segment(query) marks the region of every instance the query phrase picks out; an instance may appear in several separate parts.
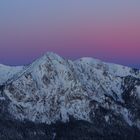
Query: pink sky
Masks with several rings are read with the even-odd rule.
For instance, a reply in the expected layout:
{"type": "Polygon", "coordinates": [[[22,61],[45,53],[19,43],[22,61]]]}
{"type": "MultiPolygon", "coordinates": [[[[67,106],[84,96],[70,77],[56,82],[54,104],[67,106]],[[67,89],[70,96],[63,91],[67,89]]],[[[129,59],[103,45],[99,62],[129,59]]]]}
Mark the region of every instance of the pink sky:
{"type": "Polygon", "coordinates": [[[64,2],[60,1],[48,2],[40,2],[34,1],[34,5],[32,2],[11,2],[13,3],[0,2],[0,16],[1,20],[0,25],[0,63],[3,63],[13,65],[25,64],[29,63],[34,59],[38,57],[42,54],[48,51],[55,52],[67,58],[74,59],[85,56],[89,56],[93,57],[107,61],[121,64],[140,68],[140,24],[140,2],[136,1],[123,1],[125,0],[114,2],[108,0],[105,2],[100,2],[96,0],[94,2],[89,1],[74,2],[73,0],[70,2],[64,2]]]}

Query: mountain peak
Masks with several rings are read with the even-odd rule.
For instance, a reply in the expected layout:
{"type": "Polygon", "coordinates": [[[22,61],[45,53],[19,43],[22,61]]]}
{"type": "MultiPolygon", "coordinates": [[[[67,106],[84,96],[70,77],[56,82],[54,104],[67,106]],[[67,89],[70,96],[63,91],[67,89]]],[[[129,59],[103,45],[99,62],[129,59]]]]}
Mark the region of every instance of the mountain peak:
{"type": "Polygon", "coordinates": [[[55,61],[53,60],[61,61],[65,60],[57,54],[52,52],[48,52],[44,54],[33,62],[31,65],[36,65],[34,64],[38,65],[37,64],[45,63],[49,61],[55,61]]]}
{"type": "Polygon", "coordinates": [[[9,83],[14,80],[12,79],[17,79],[25,73],[29,72],[30,71],[35,71],[37,68],[39,72],[40,71],[39,68],[44,65],[44,67],[51,65],[53,65],[53,69],[63,69],[68,68],[68,65],[73,65],[72,67],[76,65],[79,65],[88,69],[91,67],[99,71],[101,70],[105,72],[105,71],[115,76],[121,76],[119,77],[131,75],[135,77],[140,78],[140,74],[139,70],[134,69],[124,66],[115,64],[107,63],[104,62],[98,59],[96,59],[89,57],[85,57],[78,59],[74,61],[67,60],[55,53],[51,52],[48,52],[46,53],[37,59],[32,63],[31,64],[24,67],[20,66],[21,67],[13,67],[7,66],[0,64],[0,78],[1,76],[0,84],[4,83],[8,80],[9,80],[8,83],[9,83]]]}
{"type": "Polygon", "coordinates": [[[58,60],[63,60],[63,58],[59,55],[53,52],[49,52],[45,53],[41,58],[40,56],[40,59],[45,58],[49,58],[55,60],[53,59],[58,60]]]}

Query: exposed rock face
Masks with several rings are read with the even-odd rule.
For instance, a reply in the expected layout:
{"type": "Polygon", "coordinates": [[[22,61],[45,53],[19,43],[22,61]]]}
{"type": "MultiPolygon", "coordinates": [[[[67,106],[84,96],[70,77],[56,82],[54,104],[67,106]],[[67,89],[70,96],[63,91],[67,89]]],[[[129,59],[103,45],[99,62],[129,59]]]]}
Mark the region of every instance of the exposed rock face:
{"type": "MultiPolygon", "coordinates": [[[[84,58],[74,61],[66,60],[55,54],[51,53],[48,53],[37,60],[30,65],[17,72],[14,76],[5,82],[0,88],[0,101],[1,105],[0,109],[1,119],[4,117],[7,121],[17,122],[21,127],[28,125],[25,121],[30,121],[37,124],[31,124],[36,126],[40,124],[39,128],[43,131],[44,137],[48,135],[41,128],[41,123],[44,123],[46,131],[51,131],[50,138],[51,140],[53,137],[52,132],[58,133],[57,127],[62,127],[62,131],[67,132],[62,134],[60,139],[75,139],[81,135],[81,139],[91,139],[128,139],[138,138],[140,131],[140,71],[138,70],[118,65],[105,63],[91,58],[84,58]],[[69,129],[74,125],[75,133],[69,129]],[[47,126],[53,123],[56,125],[47,126]],[[84,128],[79,129],[80,125],[84,128]],[[61,122],[59,125],[55,122],[61,122]],[[71,132],[67,133],[68,129],[71,132]],[[78,134],[86,132],[84,134],[78,134]]],[[[34,131],[33,129],[29,129],[30,132],[34,131]]],[[[39,131],[37,128],[35,131],[39,131]]],[[[39,136],[36,132],[35,134],[39,136]]]]}

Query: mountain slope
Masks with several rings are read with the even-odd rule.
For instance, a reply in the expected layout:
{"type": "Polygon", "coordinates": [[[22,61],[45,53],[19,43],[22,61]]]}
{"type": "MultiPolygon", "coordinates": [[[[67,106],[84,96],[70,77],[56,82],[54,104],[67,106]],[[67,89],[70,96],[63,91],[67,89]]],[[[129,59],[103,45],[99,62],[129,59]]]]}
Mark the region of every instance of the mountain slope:
{"type": "Polygon", "coordinates": [[[93,129],[96,130],[103,131],[101,135],[105,135],[105,129],[109,130],[110,126],[112,128],[112,132],[108,132],[108,135],[112,135],[109,133],[116,133],[113,135],[119,135],[121,136],[125,134],[124,130],[126,130],[126,137],[129,137],[128,133],[137,130],[136,132],[139,133],[140,125],[140,71],[135,69],[113,64],[105,63],[99,60],[94,59],[90,58],[82,58],[75,61],[67,60],[53,53],[48,53],[43,56],[35,61],[33,63],[14,75],[14,77],[7,81],[5,85],[1,86],[1,91],[0,95],[1,103],[1,114],[10,114],[5,117],[11,120],[17,120],[22,122],[26,120],[37,123],[41,123],[50,124],[58,122],[58,121],[66,123],[71,122],[71,120],[82,120],[87,122],[93,125],[93,129]],[[121,127],[123,131],[121,131],[117,128],[121,127]]]}
{"type": "Polygon", "coordinates": [[[0,85],[4,84],[7,80],[13,77],[16,73],[20,72],[23,68],[22,66],[14,67],[7,66],[0,64],[0,85]]]}

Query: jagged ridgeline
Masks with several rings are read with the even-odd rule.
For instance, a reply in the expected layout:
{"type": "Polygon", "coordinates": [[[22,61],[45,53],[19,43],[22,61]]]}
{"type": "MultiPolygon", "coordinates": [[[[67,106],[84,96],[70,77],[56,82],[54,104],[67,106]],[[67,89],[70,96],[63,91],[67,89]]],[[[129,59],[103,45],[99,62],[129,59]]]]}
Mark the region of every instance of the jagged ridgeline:
{"type": "Polygon", "coordinates": [[[105,63],[99,60],[90,58],[82,58],[75,61],[67,60],[53,53],[47,53],[35,61],[31,64],[27,66],[12,67],[0,65],[0,140],[54,140],[52,139],[61,140],[129,140],[136,140],[140,138],[140,71],[136,69],[126,67],[114,64],[105,63]]]}

